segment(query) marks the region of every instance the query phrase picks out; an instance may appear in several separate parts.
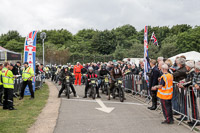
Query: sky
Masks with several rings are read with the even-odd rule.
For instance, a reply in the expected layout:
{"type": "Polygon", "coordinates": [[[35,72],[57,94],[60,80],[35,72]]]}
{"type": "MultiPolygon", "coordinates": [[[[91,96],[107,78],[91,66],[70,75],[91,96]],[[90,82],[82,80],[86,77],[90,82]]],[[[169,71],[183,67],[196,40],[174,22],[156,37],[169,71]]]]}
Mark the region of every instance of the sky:
{"type": "Polygon", "coordinates": [[[103,30],[107,29],[109,30],[126,24],[130,24],[134,26],[138,31],[144,28],[145,25],[156,26],[168,26],[170,27],[177,24],[188,24],[192,26],[200,25],[200,0],[0,0],[0,34],[6,33],[10,30],[17,30],[22,36],[26,36],[30,32],[34,30],[39,30],[61,29],[61,28],[69,30],[71,33],[76,34],[79,30],[86,29],[94,29],[103,30]]]}

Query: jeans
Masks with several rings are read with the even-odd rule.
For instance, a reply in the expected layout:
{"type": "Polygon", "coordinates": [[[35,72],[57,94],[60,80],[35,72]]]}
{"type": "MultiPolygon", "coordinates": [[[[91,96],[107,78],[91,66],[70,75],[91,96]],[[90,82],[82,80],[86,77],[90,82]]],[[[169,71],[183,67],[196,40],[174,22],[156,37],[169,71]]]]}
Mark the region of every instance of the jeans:
{"type": "Polygon", "coordinates": [[[102,83],[102,79],[99,79],[98,82],[98,90],[100,88],[102,83]]]}

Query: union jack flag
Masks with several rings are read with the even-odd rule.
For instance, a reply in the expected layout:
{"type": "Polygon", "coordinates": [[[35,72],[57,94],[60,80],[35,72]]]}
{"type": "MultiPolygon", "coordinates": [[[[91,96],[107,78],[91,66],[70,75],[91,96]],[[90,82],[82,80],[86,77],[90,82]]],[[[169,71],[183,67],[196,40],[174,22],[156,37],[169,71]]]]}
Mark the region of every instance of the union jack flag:
{"type": "Polygon", "coordinates": [[[156,37],[153,31],[151,38],[151,42],[152,41],[154,45],[158,46],[157,38],[156,37]]]}

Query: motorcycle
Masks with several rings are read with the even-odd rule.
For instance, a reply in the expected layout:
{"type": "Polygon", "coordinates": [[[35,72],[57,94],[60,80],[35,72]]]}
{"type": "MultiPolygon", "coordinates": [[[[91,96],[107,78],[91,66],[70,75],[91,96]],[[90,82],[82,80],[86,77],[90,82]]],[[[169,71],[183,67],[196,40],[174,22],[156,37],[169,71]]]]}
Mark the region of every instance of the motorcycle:
{"type": "Polygon", "coordinates": [[[89,95],[92,96],[93,99],[97,98],[96,97],[96,91],[97,83],[96,83],[98,79],[96,78],[90,78],[91,83],[90,81],[89,86],[89,95]]]}
{"type": "Polygon", "coordinates": [[[104,95],[105,91],[107,96],[108,94],[108,100],[110,100],[110,91],[109,80],[110,76],[109,75],[105,75],[101,78],[103,78],[102,81],[101,86],[102,92],[104,95]]]}
{"type": "Polygon", "coordinates": [[[69,100],[70,96],[70,77],[68,76],[66,76],[64,81],[65,89],[65,94],[69,100]]]}
{"type": "Polygon", "coordinates": [[[116,96],[116,92],[118,92],[119,98],[121,103],[122,102],[125,100],[124,88],[122,84],[123,83],[123,79],[121,78],[117,78],[115,84],[115,86],[113,90],[113,98],[114,100],[116,96]]]}

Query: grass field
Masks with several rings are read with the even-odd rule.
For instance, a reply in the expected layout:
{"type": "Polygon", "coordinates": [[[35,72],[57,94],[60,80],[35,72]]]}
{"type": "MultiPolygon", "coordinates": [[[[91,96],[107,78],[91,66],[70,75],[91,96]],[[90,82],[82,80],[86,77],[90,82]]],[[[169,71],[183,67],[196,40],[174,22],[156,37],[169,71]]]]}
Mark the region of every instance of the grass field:
{"type": "Polygon", "coordinates": [[[25,97],[22,101],[18,100],[18,98],[14,98],[14,107],[18,110],[11,111],[7,110],[3,110],[1,106],[0,111],[0,133],[26,133],[28,128],[35,122],[37,117],[41,112],[46,103],[48,98],[49,92],[48,86],[45,84],[43,84],[43,87],[35,92],[35,99],[33,100],[29,100],[29,97],[31,96],[25,96],[25,97]]]}

